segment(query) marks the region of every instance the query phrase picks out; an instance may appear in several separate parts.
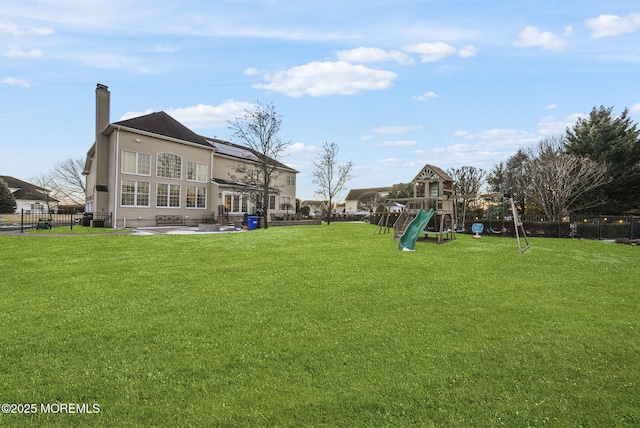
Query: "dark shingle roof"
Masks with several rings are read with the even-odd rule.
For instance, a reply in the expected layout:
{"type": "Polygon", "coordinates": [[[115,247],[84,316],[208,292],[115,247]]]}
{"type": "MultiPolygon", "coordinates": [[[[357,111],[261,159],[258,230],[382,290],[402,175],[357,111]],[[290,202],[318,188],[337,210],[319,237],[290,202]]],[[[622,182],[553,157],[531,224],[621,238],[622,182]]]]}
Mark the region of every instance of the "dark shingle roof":
{"type": "MultiPolygon", "coordinates": [[[[45,189],[40,187],[16,178],[9,176],[0,176],[0,180],[5,182],[9,188],[19,189],[13,193],[14,198],[18,200],[44,200],[44,194],[49,192],[45,189]]],[[[50,198],[48,200],[57,201],[56,199],[50,198]]]]}
{"type": "Polygon", "coordinates": [[[185,126],[163,111],[162,111],[117,122],[112,125],[127,127],[168,137],[206,146],[211,147],[205,138],[195,133],[185,126]]]}
{"type": "MultiPolygon", "coordinates": [[[[215,148],[218,153],[229,156],[251,161],[257,162],[262,155],[250,148],[214,138],[210,138],[199,135],[194,132],[163,111],[161,111],[117,122],[112,125],[125,127],[197,144],[211,148],[215,148]]],[[[270,162],[279,167],[297,172],[286,165],[271,158],[270,162]]]]}
{"type": "Polygon", "coordinates": [[[392,189],[389,187],[379,187],[377,188],[351,189],[345,198],[345,200],[359,200],[363,195],[368,194],[387,193],[392,189]]]}

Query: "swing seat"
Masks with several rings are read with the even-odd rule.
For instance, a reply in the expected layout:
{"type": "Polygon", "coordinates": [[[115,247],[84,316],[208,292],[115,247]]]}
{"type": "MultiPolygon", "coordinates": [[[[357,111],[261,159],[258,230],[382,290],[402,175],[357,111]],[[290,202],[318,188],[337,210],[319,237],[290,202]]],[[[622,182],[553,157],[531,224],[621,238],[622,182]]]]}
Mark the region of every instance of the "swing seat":
{"type": "Polygon", "coordinates": [[[489,229],[491,233],[496,234],[501,234],[505,231],[507,230],[504,228],[501,230],[496,230],[492,228],[489,229]]]}

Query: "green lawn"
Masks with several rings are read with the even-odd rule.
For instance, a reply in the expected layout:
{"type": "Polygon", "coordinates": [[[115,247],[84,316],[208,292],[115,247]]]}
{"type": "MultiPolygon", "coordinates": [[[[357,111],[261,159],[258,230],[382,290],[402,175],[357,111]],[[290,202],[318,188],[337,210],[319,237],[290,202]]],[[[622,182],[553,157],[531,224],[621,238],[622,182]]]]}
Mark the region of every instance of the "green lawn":
{"type": "Polygon", "coordinates": [[[106,234],[97,236],[0,236],[0,402],[37,404],[37,414],[0,414],[0,426],[421,426],[484,427],[569,426],[582,427],[639,426],[640,419],[640,248],[607,242],[531,238],[532,249],[519,255],[515,239],[488,237],[476,240],[465,234],[445,246],[418,241],[415,252],[401,252],[390,235],[373,235],[374,225],[333,223],[329,226],[276,227],[235,234],[140,236],[106,234]],[[40,405],[50,403],[98,404],[99,414],[42,413],[40,405]]]}

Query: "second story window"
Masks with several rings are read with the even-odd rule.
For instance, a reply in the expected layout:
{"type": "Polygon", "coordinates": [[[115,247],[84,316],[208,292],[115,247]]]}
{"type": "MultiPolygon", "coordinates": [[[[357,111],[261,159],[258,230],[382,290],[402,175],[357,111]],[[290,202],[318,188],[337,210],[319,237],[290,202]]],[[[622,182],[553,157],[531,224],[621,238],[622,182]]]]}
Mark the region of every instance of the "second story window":
{"type": "Polygon", "coordinates": [[[148,154],[134,152],[128,151],[122,151],[122,172],[124,173],[150,176],[151,156],[148,154]]]}
{"type": "Polygon", "coordinates": [[[181,171],[182,173],[182,158],[177,155],[169,153],[158,153],[157,155],[156,170],[157,177],[177,179],[182,179],[181,171]]]}
{"type": "Polygon", "coordinates": [[[205,164],[200,164],[188,161],[187,164],[187,180],[191,181],[206,182],[206,172],[207,168],[205,164]]]}

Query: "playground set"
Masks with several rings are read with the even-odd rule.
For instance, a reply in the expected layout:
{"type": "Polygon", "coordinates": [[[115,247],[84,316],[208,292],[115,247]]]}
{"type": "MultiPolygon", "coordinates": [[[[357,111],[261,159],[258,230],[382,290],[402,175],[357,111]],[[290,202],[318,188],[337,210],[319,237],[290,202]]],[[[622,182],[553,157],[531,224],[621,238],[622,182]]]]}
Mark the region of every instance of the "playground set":
{"type": "MultiPolygon", "coordinates": [[[[398,240],[398,249],[405,251],[413,251],[419,237],[423,234],[427,237],[436,236],[438,245],[456,239],[456,225],[454,220],[456,199],[467,199],[476,195],[454,195],[454,179],[438,167],[426,164],[411,182],[413,197],[407,198],[391,198],[386,200],[384,213],[377,224],[374,234],[388,233],[393,228],[394,240],[398,240]],[[401,203],[405,206],[393,225],[389,225],[391,213],[390,206],[394,203],[401,203]]],[[[503,208],[505,199],[509,201],[516,233],[518,247],[521,254],[530,248],[527,236],[514,203],[512,196],[507,194],[501,195],[492,194],[491,197],[501,196],[503,200],[503,208]],[[524,238],[526,245],[523,249],[520,237],[524,238]]],[[[475,223],[472,229],[478,239],[483,228],[482,223],[475,223]]]]}

